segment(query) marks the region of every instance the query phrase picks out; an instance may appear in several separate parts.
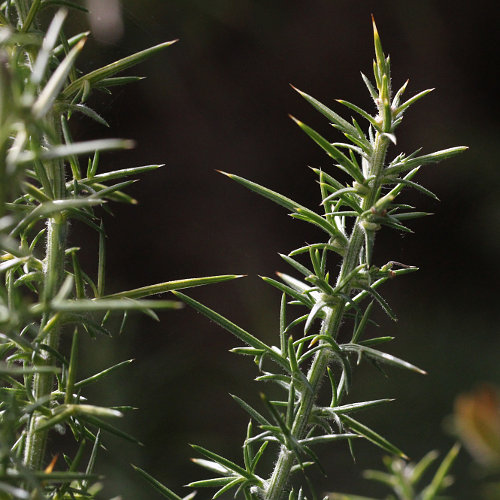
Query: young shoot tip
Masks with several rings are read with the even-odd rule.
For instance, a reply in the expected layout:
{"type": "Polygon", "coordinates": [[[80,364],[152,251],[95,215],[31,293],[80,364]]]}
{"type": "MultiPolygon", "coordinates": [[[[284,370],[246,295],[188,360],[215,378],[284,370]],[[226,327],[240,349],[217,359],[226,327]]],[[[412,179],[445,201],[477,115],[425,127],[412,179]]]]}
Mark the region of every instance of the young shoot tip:
{"type": "Polygon", "coordinates": [[[59,457],[59,453],[55,454],[57,455],[54,455],[51,461],[47,467],[45,468],[44,472],[48,474],[52,473],[53,470],[59,457]]]}
{"type": "Polygon", "coordinates": [[[310,348],[314,346],[314,345],[318,343],[319,339],[318,341],[318,336],[315,336],[311,341],[308,346],[308,348],[310,348]]]}
{"type": "Polygon", "coordinates": [[[215,171],[230,178],[232,178],[233,174],[231,174],[221,170],[215,169],[215,171]]]}
{"type": "Polygon", "coordinates": [[[82,50],[88,39],[88,35],[86,35],[80,40],[79,41],[76,46],[78,48],[75,50],[79,51],[82,50]]]}

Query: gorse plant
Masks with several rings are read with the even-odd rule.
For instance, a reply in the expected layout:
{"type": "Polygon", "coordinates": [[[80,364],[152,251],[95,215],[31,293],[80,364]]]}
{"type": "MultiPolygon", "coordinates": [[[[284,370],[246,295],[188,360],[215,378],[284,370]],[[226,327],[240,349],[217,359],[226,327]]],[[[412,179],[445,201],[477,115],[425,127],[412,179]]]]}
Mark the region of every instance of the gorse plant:
{"type": "Polygon", "coordinates": [[[137,77],[115,75],[139,63],[174,43],[166,42],[85,74],[75,69],[75,62],[84,46],[88,32],[67,38],[62,28],[67,10],[57,10],[46,30],[40,15],[42,10],[62,5],[81,10],[86,10],[69,1],[8,0],[0,5],[0,271],[4,284],[0,291],[0,499],[57,499],[94,498],[99,490],[94,465],[106,431],[133,440],[108,420],[119,417],[130,407],[95,406],[85,398],[86,387],[129,363],[125,361],[107,368],[88,378],[81,379],[78,361],[80,337],[110,335],[108,317],[113,313],[123,314],[122,329],[128,311],[139,311],[156,317],[154,309],[177,308],[183,303],[170,300],[152,300],[147,297],[164,292],[228,280],[236,276],[220,276],[173,281],[110,294],[105,291],[105,229],[97,209],[109,202],[136,202],[124,191],[133,181],[131,177],[157,169],[160,164],[106,171],[100,158],[100,151],[132,147],[131,141],[117,139],[101,139],[73,143],[70,124],[81,113],[107,126],[104,119],[86,104],[88,96],[96,90],[108,92],[111,87],[137,81],[137,77]],[[80,243],[68,237],[69,223],[88,225],[96,231],[98,242],[97,270],[84,270],[80,264],[80,243]],[[60,448],[47,450],[47,435],[66,431],[77,442],[60,448]],[[50,462],[48,450],[54,458],[50,462]]]}
{"type": "MultiPolygon", "coordinates": [[[[377,232],[384,228],[408,232],[407,221],[426,215],[401,201],[400,197],[406,189],[414,189],[435,199],[433,192],[413,181],[422,166],[449,158],[463,151],[465,147],[456,147],[422,155],[417,151],[387,159],[389,146],[396,143],[396,131],[408,109],[430,91],[426,90],[404,101],[407,82],[394,95],[391,86],[390,59],[385,55],[374,23],[374,83],[362,76],[375,105],[375,116],[348,101],[338,101],[368,123],[366,128],[355,119],[348,121],[303,91],[297,91],[349,141],[332,143],[310,127],[294,118],[298,126],[334,160],[333,170],[312,169],[320,185],[322,213],[312,210],[281,194],[234,174],[225,174],[247,188],[287,209],[293,217],[314,225],[323,231],[325,239],[293,250],[282,258],[301,278],[278,272],[280,280],[264,277],[264,281],[282,292],[278,346],[269,345],[202,304],[178,291],[175,295],[237,337],[245,345],[231,350],[235,353],[253,358],[259,369],[258,381],[275,384],[284,396],[274,401],[262,394],[262,409],[253,407],[238,396],[233,399],[251,416],[243,446],[243,465],[238,464],[200,446],[193,446],[204,458],[194,459],[196,463],[214,473],[216,477],[193,482],[188,486],[216,488],[215,498],[230,490],[237,498],[272,500],[305,498],[306,493],[315,499],[317,494],[307,475],[308,466],[322,467],[314,448],[319,444],[345,442],[351,447],[356,439],[363,438],[400,459],[406,457],[396,446],[360,421],[356,413],[386,403],[389,399],[345,403],[356,365],[366,360],[383,369],[394,367],[424,373],[421,369],[380,349],[393,338],[368,336],[373,323],[370,317],[374,306],[380,306],[391,319],[395,318],[393,311],[379,291],[382,284],[391,279],[413,272],[418,268],[391,261],[381,265],[374,265],[374,248],[377,232]],[[272,471],[261,470],[261,460],[267,454],[278,454],[272,471]],[[332,391],[327,402],[320,399],[320,389],[326,380],[332,391]],[[293,479],[304,472],[305,484],[293,479]]],[[[178,496],[146,474],[150,482],[169,499],[180,500],[178,496]]],[[[425,499],[435,498],[439,488],[435,488],[425,499]]]]}
{"type": "MultiPolygon", "coordinates": [[[[365,478],[382,484],[389,488],[394,493],[386,496],[384,500],[431,500],[452,484],[453,480],[448,474],[460,450],[459,444],[455,444],[445,457],[426,486],[422,487],[423,478],[438,457],[437,451],[428,452],[418,463],[410,463],[398,457],[384,457],[384,464],[387,470],[384,472],[376,470],[366,470],[363,474],[365,478]]],[[[378,500],[372,497],[333,493],[328,495],[328,500],[378,500]]]]}

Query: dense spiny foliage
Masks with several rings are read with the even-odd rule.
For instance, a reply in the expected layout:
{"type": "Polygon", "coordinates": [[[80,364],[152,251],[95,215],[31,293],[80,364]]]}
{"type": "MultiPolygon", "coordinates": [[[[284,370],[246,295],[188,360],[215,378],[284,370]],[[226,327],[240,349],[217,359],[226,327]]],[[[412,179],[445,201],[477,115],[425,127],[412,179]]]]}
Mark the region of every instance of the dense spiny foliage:
{"type": "Polygon", "coordinates": [[[180,302],[169,300],[152,300],[147,297],[163,292],[231,279],[236,276],[220,276],[167,282],[107,295],[105,288],[105,232],[99,209],[109,202],[136,202],[124,191],[133,181],[132,176],[157,169],[160,164],[107,171],[99,156],[99,151],[130,147],[132,142],[119,139],[99,139],[83,142],[72,142],[70,121],[82,114],[104,125],[106,121],[86,103],[88,96],[95,91],[109,92],[112,87],[136,81],[139,77],[115,75],[171,45],[167,42],[142,51],[85,74],[75,69],[75,61],[83,49],[88,32],[67,38],[62,28],[68,11],[57,10],[49,26],[44,26],[40,16],[41,11],[63,4],[78,10],[86,10],[68,1],[8,0],[0,5],[0,275],[3,283],[0,292],[0,499],[57,499],[94,498],[100,488],[94,468],[97,453],[108,432],[134,440],[109,421],[123,415],[130,407],[95,406],[85,398],[86,388],[129,363],[125,361],[85,379],[79,378],[78,351],[81,335],[96,337],[112,334],[107,319],[112,312],[140,311],[155,317],[154,309],[180,307],[180,302]],[[99,247],[96,270],[84,270],[80,264],[80,247],[86,243],[67,238],[69,223],[88,225],[96,231],[99,247]],[[48,460],[47,435],[54,432],[64,433],[77,444],[77,452],[67,456],[64,449],[50,450],[57,458],[48,460]]]}

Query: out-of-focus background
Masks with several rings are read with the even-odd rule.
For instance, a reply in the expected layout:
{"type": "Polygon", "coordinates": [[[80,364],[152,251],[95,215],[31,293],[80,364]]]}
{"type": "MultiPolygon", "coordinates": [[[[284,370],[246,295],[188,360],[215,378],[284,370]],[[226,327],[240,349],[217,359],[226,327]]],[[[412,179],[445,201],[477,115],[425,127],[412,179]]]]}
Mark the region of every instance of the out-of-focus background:
{"type": "MultiPolygon", "coordinates": [[[[248,274],[242,280],[191,291],[191,295],[211,306],[262,339],[276,344],[280,294],[257,277],[288,269],[278,255],[323,236],[281,209],[216,173],[215,169],[236,173],[281,192],[312,208],[318,205],[319,190],[309,166],[329,168],[330,159],[289,120],[289,112],[335,141],[341,139],[322,117],[290,88],[289,82],[349,117],[351,113],[334,101],[340,97],[370,109],[371,102],[359,72],[370,75],[373,53],[370,14],[374,13],[385,50],[391,55],[394,88],[410,78],[407,96],[432,86],[437,89],[409,111],[398,131],[398,145],[390,154],[422,148],[427,152],[457,145],[470,145],[468,153],[437,166],[427,166],[419,180],[438,194],[442,203],[412,193],[408,199],[422,210],[436,214],[412,223],[415,235],[402,235],[385,230],[378,236],[375,260],[380,265],[391,259],[421,267],[419,272],[388,283],[383,291],[399,317],[397,324],[380,315],[380,334],[397,336],[389,351],[429,371],[427,377],[394,370],[387,379],[370,366],[362,365],[356,373],[350,401],[394,396],[395,403],[363,414],[364,421],[417,459],[432,448],[445,453],[455,441],[448,422],[456,396],[484,381],[500,384],[498,317],[499,313],[500,189],[498,98],[499,34],[493,1],[478,0],[461,5],[451,1],[245,0],[123,0],[121,36],[114,41],[107,26],[101,30],[101,41],[90,38],[79,66],[89,70],[136,51],[176,37],[181,41],[134,70],[133,74],[148,75],[144,81],[116,90],[112,96],[94,95],[90,103],[111,123],[110,131],[85,121],[74,124],[75,139],[116,136],[136,139],[137,149],[124,153],[103,155],[103,168],[110,169],[165,162],[163,169],[144,176],[130,190],[140,201],[139,206],[110,206],[116,217],[108,216],[108,292],[179,278],[230,273],[248,274]]],[[[100,456],[108,474],[107,498],[119,493],[127,500],[158,498],[130,469],[131,462],[145,469],[181,494],[187,482],[210,476],[189,461],[193,453],[187,443],[196,443],[239,460],[247,418],[227,393],[234,393],[258,405],[259,386],[251,379],[258,373],[250,361],[227,351],[239,344],[227,333],[189,309],[160,313],[160,324],[146,317],[132,317],[123,336],[91,341],[82,355],[83,376],[133,356],[135,363],[107,380],[93,396],[100,403],[131,404],[140,408],[119,424],[145,444],[144,448],[106,437],[110,452],[100,456]]],[[[376,495],[379,489],[361,480],[361,468],[381,466],[382,452],[367,443],[356,442],[357,465],[353,465],[345,444],[327,446],[317,450],[330,477],[313,476],[321,489],[376,495]]],[[[456,467],[455,499],[476,499],[478,472],[464,450],[456,467]]],[[[70,238],[88,244],[88,265],[92,265],[97,243],[95,235],[75,224],[70,238]]],[[[67,30],[87,29],[89,19],[75,15],[67,30]]]]}

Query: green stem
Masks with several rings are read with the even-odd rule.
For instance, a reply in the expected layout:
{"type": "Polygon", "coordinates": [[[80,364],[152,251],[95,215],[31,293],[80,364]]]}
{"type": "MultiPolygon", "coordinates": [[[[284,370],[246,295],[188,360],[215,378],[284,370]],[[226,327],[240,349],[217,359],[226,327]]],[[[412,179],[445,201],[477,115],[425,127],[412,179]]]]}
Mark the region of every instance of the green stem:
{"type": "MultiPolygon", "coordinates": [[[[41,320],[38,341],[50,349],[38,349],[33,361],[33,367],[53,365],[55,361],[50,352],[56,351],[58,347],[61,327],[57,320],[47,328],[49,320],[55,320],[50,310],[50,305],[57,293],[64,278],[65,269],[64,265],[68,224],[65,213],[59,213],[54,215],[47,220],[47,235],[46,252],[44,264],[44,285],[40,300],[44,305],[45,312],[41,320]]],[[[48,429],[37,431],[44,419],[41,413],[36,410],[32,416],[28,428],[24,450],[24,465],[28,468],[34,470],[40,470],[44,460],[48,429]]],[[[64,161],[54,161],[42,166],[46,171],[48,182],[55,200],[66,198],[66,193],[64,161]]],[[[36,20],[36,15],[42,3],[38,0],[17,0],[15,2],[19,17],[20,31],[26,31],[36,20]]],[[[53,389],[55,378],[54,373],[37,373],[33,379],[33,395],[35,402],[41,398],[50,397],[53,389]]],[[[47,118],[49,128],[52,132],[45,135],[40,143],[50,144],[55,137],[57,142],[61,142],[62,132],[59,127],[60,120],[57,114],[51,113],[47,118]]],[[[32,54],[28,52],[28,57],[33,61],[32,54]]],[[[37,137],[31,138],[38,144],[37,137]]]]}
{"type": "MultiPolygon", "coordinates": [[[[53,351],[58,349],[60,331],[60,326],[57,322],[47,331],[45,327],[51,318],[50,303],[56,295],[64,278],[64,268],[67,228],[68,224],[64,213],[58,213],[47,220],[47,237],[46,254],[44,264],[44,285],[43,292],[40,298],[47,311],[43,316],[40,326],[39,340],[53,351]]],[[[27,434],[24,452],[24,464],[29,468],[36,470],[41,468],[44,456],[47,437],[47,430],[37,431],[43,417],[36,411],[32,416],[27,434]]],[[[65,195],[64,163],[60,162],[47,163],[47,174],[55,199],[63,199],[65,195]]],[[[54,375],[50,373],[40,373],[35,375],[33,382],[33,394],[35,401],[51,395],[54,383],[54,375]]],[[[54,364],[53,357],[48,350],[39,350],[33,362],[34,366],[45,366],[54,364]]]]}
{"type": "MultiPolygon", "coordinates": [[[[60,214],[48,220],[46,261],[45,261],[43,302],[48,305],[55,296],[64,277],[64,261],[66,242],[67,223],[65,217],[60,214]]],[[[47,437],[47,431],[37,431],[43,417],[35,411],[31,419],[26,440],[24,458],[24,465],[33,470],[38,470],[42,467],[47,437]]],[[[33,396],[36,401],[51,394],[54,382],[54,375],[50,373],[40,373],[34,376],[33,387],[33,396]]],[[[58,347],[60,332],[60,326],[56,324],[45,336],[43,344],[55,351],[58,347]]],[[[34,367],[52,365],[54,361],[53,357],[47,350],[40,350],[33,363],[34,367]]],[[[44,327],[51,317],[50,313],[44,313],[40,327],[40,332],[43,336],[44,327]]]]}
{"type": "MultiPolygon", "coordinates": [[[[299,440],[305,437],[312,409],[332,356],[331,349],[325,348],[317,352],[310,367],[307,377],[311,390],[303,393],[301,402],[292,427],[291,432],[295,439],[299,440]]],[[[293,452],[282,446],[276,463],[263,498],[267,500],[278,500],[284,497],[285,491],[295,459],[293,452]]],[[[363,203],[363,211],[369,210],[375,203],[380,193],[381,176],[383,169],[389,141],[385,136],[377,134],[374,147],[374,152],[370,163],[369,176],[374,176],[374,180],[369,193],[363,203]]],[[[337,283],[343,280],[359,263],[360,254],[364,241],[364,232],[358,217],[352,231],[337,283]]],[[[329,309],[321,328],[321,335],[330,335],[336,339],[344,315],[345,301],[329,309]]],[[[350,294],[350,290],[346,290],[346,294],[350,294]]]]}

